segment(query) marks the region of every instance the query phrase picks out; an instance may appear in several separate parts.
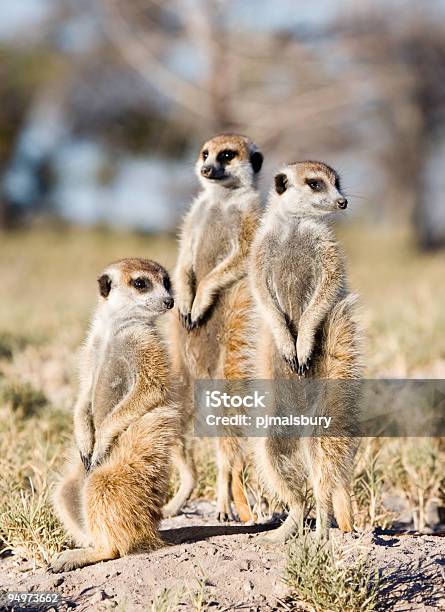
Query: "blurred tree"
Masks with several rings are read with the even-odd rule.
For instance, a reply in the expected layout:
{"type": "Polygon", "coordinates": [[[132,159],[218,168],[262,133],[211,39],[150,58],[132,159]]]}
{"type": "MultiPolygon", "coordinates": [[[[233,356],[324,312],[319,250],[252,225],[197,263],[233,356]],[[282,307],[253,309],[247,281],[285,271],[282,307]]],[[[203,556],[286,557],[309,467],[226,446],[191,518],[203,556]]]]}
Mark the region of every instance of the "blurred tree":
{"type": "Polygon", "coordinates": [[[100,0],[105,29],[127,62],[171,105],[173,115],[178,107],[188,117],[191,125],[203,135],[222,130],[233,129],[250,134],[264,145],[278,145],[281,150],[295,152],[295,133],[302,149],[310,137],[312,149],[320,142],[340,143],[352,135],[340,132],[339,126],[350,123],[359,98],[357,94],[365,79],[353,67],[339,75],[330,75],[325,59],[302,43],[292,30],[281,32],[257,31],[251,32],[240,29],[234,23],[228,24],[231,3],[220,0],[135,0],[100,0]]]}
{"type": "MultiPolygon", "coordinates": [[[[54,76],[55,57],[44,48],[17,48],[5,45],[0,47],[0,97],[2,101],[0,108],[0,175],[3,175],[5,169],[15,151],[15,147],[25,124],[35,95],[46,82],[52,80],[54,76]]],[[[6,197],[2,186],[0,190],[0,229],[6,229],[13,219],[13,210],[6,197]]]]}
{"type": "Polygon", "coordinates": [[[414,230],[421,247],[428,250],[445,246],[445,70],[445,39],[443,27],[416,20],[407,31],[402,40],[402,52],[407,59],[407,63],[415,78],[413,92],[413,99],[421,118],[422,128],[419,132],[417,141],[418,171],[416,175],[416,202],[414,210],[414,230]]]}

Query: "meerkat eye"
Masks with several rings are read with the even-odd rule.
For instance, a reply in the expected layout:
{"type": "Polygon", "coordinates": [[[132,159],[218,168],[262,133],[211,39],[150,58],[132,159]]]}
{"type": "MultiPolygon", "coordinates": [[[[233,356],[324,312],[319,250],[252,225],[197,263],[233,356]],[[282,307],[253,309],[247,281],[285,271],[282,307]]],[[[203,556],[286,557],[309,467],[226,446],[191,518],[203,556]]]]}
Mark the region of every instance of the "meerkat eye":
{"type": "Polygon", "coordinates": [[[229,162],[233,159],[234,159],[237,154],[236,151],[235,151],[228,149],[220,152],[217,157],[217,161],[222,162],[229,162]]]}
{"type": "Polygon", "coordinates": [[[310,187],[312,191],[317,192],[319,192],[325,190],[326,186],[324,181],[320,179],[308,179],[304,182],[310,187]]]}
{"type": "Polygon", "coordinates": [[[205,149],[202,153],[202,159],[205,161],[208,157],[208,151],[206,150],[205,149]]]}
{"type": "Polygon", "coordinates": [[[142,291],[147,291],[150,287],[150,281],[147,279],[143,277],[136,277],[138,278],[132,280],[132,284],[137,290],[142,291]]]}

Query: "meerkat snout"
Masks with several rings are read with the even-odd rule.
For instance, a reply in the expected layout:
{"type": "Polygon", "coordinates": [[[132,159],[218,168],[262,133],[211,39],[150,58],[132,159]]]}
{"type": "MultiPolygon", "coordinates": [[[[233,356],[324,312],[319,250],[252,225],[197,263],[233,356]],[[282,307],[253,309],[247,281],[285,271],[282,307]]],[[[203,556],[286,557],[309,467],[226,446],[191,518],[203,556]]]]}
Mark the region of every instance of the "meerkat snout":
{"type": "Polygon", "coordinates": [[[221,180],[226,177],[224,167],[221,165],[216,165],[204,164],[201,168],[201,175],[206,178],[212,180],[221,180]]]}
{"type": "Polygon", "coordinates": [[[348,204],[348,200],[346,198],[342,197],[337,199],[337,205],[339,209],[346,209],[348,204]]]}
{"type": "Polygon", "coordinates": [[[141,313],[145,313],[148,317],[159,315],[173,308],[174,304],[169,275],[163,267],[152,261],[138,258],[120,260],[108,266],[98,280],[100,299],[106,308],[113,311],[122,309],[137,310],[141,313]]]}

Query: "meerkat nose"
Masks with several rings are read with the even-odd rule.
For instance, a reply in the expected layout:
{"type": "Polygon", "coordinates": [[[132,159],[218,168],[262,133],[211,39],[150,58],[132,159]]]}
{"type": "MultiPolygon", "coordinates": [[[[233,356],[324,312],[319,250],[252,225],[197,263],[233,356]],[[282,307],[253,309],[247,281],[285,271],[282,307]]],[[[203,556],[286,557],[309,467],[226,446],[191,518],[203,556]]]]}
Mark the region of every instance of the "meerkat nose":
{"type": "Polygon", "coordinates": [[[170,297],[164,299],[163,302],[167,309],[169,309],[173,308],[174,304],[174,299],[170,297]]]}
{"type": "Polygon", "coordinates": [[[338,208],[342,209],[346,209],[348,204],[348,202],[346,198],[342,197],[343,198],[338,198],[336,201],[338,208]]]}
{"type": "Polygon", "coordinates": [[[202,176],[206,177],[210,177],[213,173],[213,167],[209,165],[203,165],[201,169],[201,172],[202,176]]]}

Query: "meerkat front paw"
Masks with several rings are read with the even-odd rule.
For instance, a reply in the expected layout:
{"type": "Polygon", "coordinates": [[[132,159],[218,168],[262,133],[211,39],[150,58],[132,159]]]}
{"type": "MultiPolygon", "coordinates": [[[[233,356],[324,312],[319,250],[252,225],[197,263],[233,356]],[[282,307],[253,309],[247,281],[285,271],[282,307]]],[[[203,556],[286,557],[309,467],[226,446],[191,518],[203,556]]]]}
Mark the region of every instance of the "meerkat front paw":
{"type": "Polygon", "coordinates": [[[182,311],[178,311],[179,317],[179,319],[182,325],[187,331],[191,331],[192,327],[191,320],[191,312],[185,313],[180,312],[182,311]]]}
{"type": "Polygon", "coordinates": [[[191,312],[191,323],[192,329],[197,327],[201,324],[205,314],[211,304],[211,296],[205,290],[198,288],[192,307],[191,312]]]}
{"type": "Polygon", "coordinates": [[[311,359],[313,347],[313,334],[311,333],[299,332],[297,342],[297,349],[298,369],[297,371],[299,375],[303,375],[309,370],[311,359]]]}
{"type": "Polygon", "coordinates": [[[92,457],[92,453],[84,454],[80,450],[80,457],[83,464],[86,472],[90,472],[89,471],[91,467],[92,457]]]}
{"type": "Polygon", "coordinates": [[[92,436],[83,433],[83,436],[77,436],[76,445],[78,449],[81,460],[87,473],[90,470],[94,444],[92,436]]]}
{"type": "Polygon", "coordinates": [[[97,467],[102,464],[108,453],[109,452],[110,444],[105,441],[101,444],[96,446],[92,455],[90,465],[90,472],[97,467]]]}
{"type": "Polygon", "coordinates": [[[178,314],[181,324],[187,331],[191,331],[191,314],[192,300],[186,299],[181,299],[177,298],[176,300],[178,308],[178,314]]]}
{"type": "Polygon", "coordinates": [[[284,360],[288,365],[292,372],[297,373],[299,365],[297,355],[297,351],[294,339],[290,338],[280,345],[279,350],[284,360]]]}

